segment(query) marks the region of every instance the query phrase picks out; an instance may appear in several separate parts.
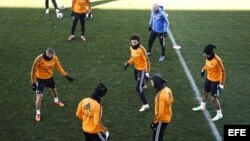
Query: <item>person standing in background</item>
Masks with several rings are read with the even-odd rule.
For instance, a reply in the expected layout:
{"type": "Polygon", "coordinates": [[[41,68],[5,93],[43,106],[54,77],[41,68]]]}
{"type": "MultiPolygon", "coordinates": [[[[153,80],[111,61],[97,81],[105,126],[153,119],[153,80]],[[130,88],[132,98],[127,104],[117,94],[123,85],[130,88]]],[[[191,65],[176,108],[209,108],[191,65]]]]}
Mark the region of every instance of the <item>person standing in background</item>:
{"type": "Polygon", "coordinates": [[[154,42],[157,36],[159,39],[160,44],[162,53],[159,59],[160,63],[162,61],[164,61],[165,57],[165,50],[166,46],[165,39],[167,36],[167,34],[169,26],[169,22],[167,17],[168,17],[166,13],[164,11],[163,6],[159,6],[159,4],[153,4],[152,9],[149,25],[149,32],[150,32],[149,36],[148,45],[148,50],[147,50],[149,57],[151,54],[151,52],[153,45],[154,42]]]}
{"type": "Polygon", "coordinates": [[[81,41],[85,42],[86,41],[85,34],[85,29],[86,15],[88,12],[88,16],[91,16],[92,9],[91,8],[90,0],[72,0],[72,12],[71,14],[73,18],[71,29],[71,34],[68,38],[68,39],[66,40],[71,41],[75,39],[75,31],[77,24],[77,23],[80,18],[81,30],[81,35],[80,37],[81,41]]]}

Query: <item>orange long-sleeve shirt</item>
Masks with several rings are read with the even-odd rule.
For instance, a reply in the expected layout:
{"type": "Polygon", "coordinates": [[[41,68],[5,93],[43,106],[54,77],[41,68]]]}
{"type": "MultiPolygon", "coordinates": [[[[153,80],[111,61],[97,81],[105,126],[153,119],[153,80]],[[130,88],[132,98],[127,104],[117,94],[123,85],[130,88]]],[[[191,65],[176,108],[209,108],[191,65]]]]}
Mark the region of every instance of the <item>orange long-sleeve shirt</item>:
{"type": "Polygon", "coordinates": [[[203,68],[202,69],[206,71],[207,71],[207,79],[211,80],[209,81],[215,81],[213,82],[219,81],[220,83],[220,84],[224,85],[225,81],[225,71],[221,58],[219,56],[215,55],[215,57],[211,60],[206,59],[206,62],[203,68]]]}
{"type": "Polygon", "coordinates": [[[102,108],[100,104],[95,100],[91,98],[85,98],[79,103],[77,108],[76,115],[81,121],[82,119],[82,127],[83,131],[90,133],[94,133],[93,134],[101,132],[106,132],[107,130],[107,128],[103,126],[101,122],[102,114],[102,108]]]}
{"type": "Polygon", "coordinates": [[[50,61],[48,61],[43,58],[43,54],[40,54],[35,60],[32,66],[31,75],[31,82],[34,83],[36,82],[36,78],[44,79],[48,79],[52,77],[54,72],[54,68],[56,67],[60,73],[64,76],[68,75],[67,74],[64,70],[59,61],[58,57],[55,54],[53,57],[50,61]]]}
{"type": "Polygon", "coordinates": [[[86,11],[91,12],[91,7],[90,0],[72,0],[72,11],[76,13],[83,14],[81,13],[86,13],[88,12],[86,11]]]}
{"type": "Polygon", "coordinates": [[[136,49],[134,49],[131,47],[130,46],[131,57],[128,61],[129,64],[133,64],[135,65],[135,69],[142,71],[150,72],[150,63],[146,50],[143,46],[140,45],[140,47],[136,49]]]}
{"type": "Polygon", "coordinates": [[[164,88],[158,92],[155,98],[155,116],[153,121],[154,123],[158,123],[160,121],[165,123],[169,123],[171,122],[172,114],[172,105],[174,101],[174,99],[172,95],[172,91],[167,87],[164,88]]]}

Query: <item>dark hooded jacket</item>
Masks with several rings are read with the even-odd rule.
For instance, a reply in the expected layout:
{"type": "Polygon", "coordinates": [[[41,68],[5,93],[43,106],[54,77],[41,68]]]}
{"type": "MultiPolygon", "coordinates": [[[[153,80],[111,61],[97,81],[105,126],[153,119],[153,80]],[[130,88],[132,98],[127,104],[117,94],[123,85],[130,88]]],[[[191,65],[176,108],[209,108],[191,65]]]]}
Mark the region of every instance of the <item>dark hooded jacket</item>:
{"type": "Polygon", "coordinates": [[[99,103],[101,102],[101,98],[106,95],[107,89],[104,85],[105,84],[100,83],[95,89],[92,95],[91,94],[91,98],[95,100],[99,103]]]}
{"type": "Polygon", "coordinates": [[[166,83],[166,80],[165,80],[158,75],[153,75],[151,79],[154,83],[154,88],[156,89],[156,93],[157,92],[164,88],[166,83]]]}

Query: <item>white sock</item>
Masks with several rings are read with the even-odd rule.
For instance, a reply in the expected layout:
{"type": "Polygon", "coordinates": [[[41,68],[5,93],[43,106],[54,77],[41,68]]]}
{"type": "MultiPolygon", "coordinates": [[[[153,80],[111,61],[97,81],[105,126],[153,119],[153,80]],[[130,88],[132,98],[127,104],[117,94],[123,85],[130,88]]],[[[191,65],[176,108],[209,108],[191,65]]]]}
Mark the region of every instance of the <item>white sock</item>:
{"type": "Polygon", "coordinates": [[[36,110],[36,114],[40,115],[40,110],[36,110]]]}
{"type": "Polygon", "coordinates": [[[205,109],[206,102],[201,102],[200,107],[203,109],[205,109]]]}
{"type": "Polygon", "coordinates": [[[58,97],[55,97],[54,100],[55,104],[56,103],[59,101],[58,97]]]}
{"type": "Polygon", "coordinates": [[[217,110],[217,114],[222,114],[221,109],[219,110],[217,110]]]}

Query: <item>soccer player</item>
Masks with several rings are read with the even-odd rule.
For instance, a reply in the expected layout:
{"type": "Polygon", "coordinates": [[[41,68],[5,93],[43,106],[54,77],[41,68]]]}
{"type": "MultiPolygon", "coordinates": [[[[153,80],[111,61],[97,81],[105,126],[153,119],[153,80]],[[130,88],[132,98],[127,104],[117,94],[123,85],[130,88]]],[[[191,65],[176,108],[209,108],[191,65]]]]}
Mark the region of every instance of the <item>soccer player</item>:
{"type": "Polygon", "coordinates": [[[80,101],[77,108],[76,115],[82,122],[82,129],[85,136],[86,141],[104,141],[108,140],[109,134],[109,133],[106,127],[103,126],[101,122],[102,115],[102,111],[103,111],[102,107],[100,104],[102,98],[106,95],[107,89],[104,84],[100,83],[95,89],[93,93],[90,98],[86,98],[80,101]]]}
{"type": "Polygon", "coordinates": [[[205,110],[205,106],[208,98],[209,92],[211,95],[211,99],[217,111],[216,117],[212,118],[212,121],[216,121],[223,118],[223,117],[219,100],[218,99],[222,89],[224,89],[225,77],[225,71],[221,58],[217,55],[215,54],[213,50],[217,47],[216,46],[211,44],[208,44],[204,49],[204,55],[206,58],[206,62],[204,66],[201,71],[201,76],[204,77],[205,71],[207,72],[207,76],[204,85],[204,90],[201,103],[200,106],[197,107],[192,109],[194,111],[203,111],[205,110]]]}
{"type": "MultiPolygon", "coordinates": [[[[51,0],[54,7],[56,11],[56,16],[60,11],[58,8],[56,0],[51,0]]],[[[46,7],[45,13],[48,14],[49,14],[49,0],[45,0],[45,9],[46,7]]]]}
{"type": "Polygon", "coordinates": [[[155,90],[156,90],[155,105],[155,116],[151,124],[151,127],[153,131],[153,141],[163,141],[163,137],[164,131],[167,126],[171,121],[172,117],[172,105],[174,101],[174,100],[171,89],[165,86],[166,82],[163,78],[158,75],[153,75],[151,79],[151,83],[155,90]]]}
{"type": "Polygon", "coordinates": [[[126,72],[127,67],[130,65],[134,64],[135,69],[134,70],[134,75],[136,83],[136,90],[141,99],[143,104],[139,111],[142,112],[143,112],[148,109],[149,109],[149,105],[148,104],[144,93],[144,89],[146,89],[146,85],[144,85],[145,78],[147,79],[149,78],[150,64],[149,58],[148,58],[146,50],[141,44],[140,46],[140,37],[137,35],[132,35],[129,40],[130,40],[131,45],[130,47],[131,57],[124,65],[124,69],[126,72]]]}
{"type": "Polygon", "coordinates": [[[36,109],[36,114],[35,119],[38,123],[41,119],[41,110],[40,112],[41,107],[41,103],[42,101],[44,88],[47,87],[51,89],[52,95],[54,97],[54,101],[56,105],[60,107],[64,107],[64,104],[59,100],[58,95],[56,88],[54,77],[53,78],[54,68],[56,67],[60,73],[64,76],[71,82],[74,80],[70,76],[69,77],[62,67],[57,56],[56,56],[54,51],[52,48],[48,48],[44,53],[39,55],[35,60],[32,67],[31,74],[31,78],[32,88],[36,93],[36,103],[35,101],[36,109]]]}
{"type": "Polygon", "coordinates": [[[149,24],[149,29],[150,33],[148,43],[148,51],[147,49],[148,55],[151,55],[151,50],[154,42],[156,38],[157,37],[158,37],[160,44],[162,52],[162,53],[159,59],[160,63],[162,61],[164,61],[165,57],[165,48],[166,46],[165,39],[167,36],[168,29],[169,25],[169,21],[168,20],[167,15],[164,11],[163,6],[159,6],[159,4],[153,4],[152,9],[151,16],[149,24]]]}
{"type": "Polygon", "coordinates": [[[91,10],[92,12],[91,7],[90,0],[72,0],[72,14],[71,14],[73,18],[71,30],[71,34],[68,38],[68,41],[72,41],[75,37],[74,35],[78,20],[80,19],[81,29],[81,35],[80,37],[81,41],[85,42],[86,40],[85,35],[84,37],[85,31],[85,26],[86,14],[87,12],[90,17],[91,15],[91,10]]]}

